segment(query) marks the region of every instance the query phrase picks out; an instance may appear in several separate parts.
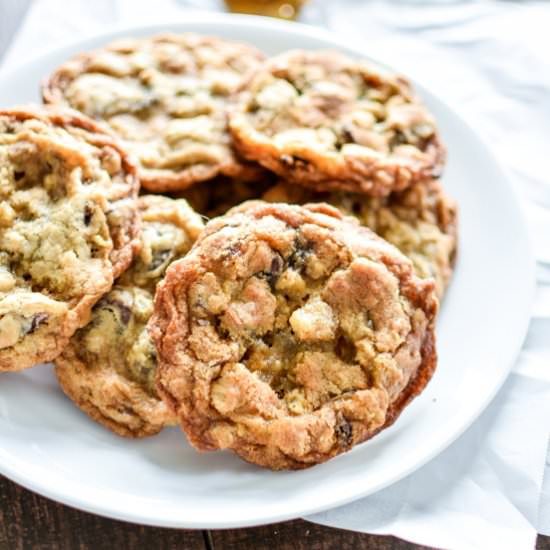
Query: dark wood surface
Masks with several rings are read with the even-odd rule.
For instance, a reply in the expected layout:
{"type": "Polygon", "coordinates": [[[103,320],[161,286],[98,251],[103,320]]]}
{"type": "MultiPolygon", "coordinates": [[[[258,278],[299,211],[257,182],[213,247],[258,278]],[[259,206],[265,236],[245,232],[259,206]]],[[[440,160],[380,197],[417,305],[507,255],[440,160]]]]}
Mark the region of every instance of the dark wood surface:
{"type": "MultiPolygon", "coordinates": [[[[253,528],[215,531],[199,531],[153,528],[107,519],[73,509],[37,495],[0,476],[0,550],[135,550],[153,549],[158,550],[319,550],[419,550],[427,547],[412,544],[393,537],[369,535],[323,527],[300,520],[253,528]]],[[[550,537],[539,536],[536,550],[550,550],[550,537]]]]}

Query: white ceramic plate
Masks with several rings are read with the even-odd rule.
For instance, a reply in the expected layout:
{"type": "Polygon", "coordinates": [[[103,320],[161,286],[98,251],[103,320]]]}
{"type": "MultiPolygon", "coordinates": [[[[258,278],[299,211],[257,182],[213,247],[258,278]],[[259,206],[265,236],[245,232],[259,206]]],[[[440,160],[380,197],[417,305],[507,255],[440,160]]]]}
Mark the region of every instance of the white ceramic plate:
{"type": "MultiPolygon", "coordinates": [[[[473,130],[448,107],[420,86],[421,95],[437,118],[450,155],[444,179],[445,188],[459,201],[461,218],[460,254],[454,279],[442,308],[438,325],[439,369],[425,392],[411,404],[392,428],[343,456],[305,471],[273,473],[248,465],[229,453],[197,454],[176,428],[144,441],[130,441],[117,437],[91,421],[59,391],[50,366],[40,366],[21,374],[0,374],[0,472],[30,489],[64,503],[103,515],[151,525],[197,528],[248,526],[302,516],[333,507],[375,492],[417,469],[454,441],[483,410],[504,381],[523,341],[527,326],[534,279],[526,229],[513,190],[495,160],[473,130]]],[[[334,47],[363,57],[368,52],[349,49],[342,39],[317,29],[260,18],[210,15],[190,18],[183,24],[127,29],[98,37],[43,56],[0,76],[0,107],[38,100],[39,81],[74,53],[105,45],[117,36],[142,36],[161,31],[196,31],[247,41],[272,54],[295,47],[308,49],[334,47]]]]}

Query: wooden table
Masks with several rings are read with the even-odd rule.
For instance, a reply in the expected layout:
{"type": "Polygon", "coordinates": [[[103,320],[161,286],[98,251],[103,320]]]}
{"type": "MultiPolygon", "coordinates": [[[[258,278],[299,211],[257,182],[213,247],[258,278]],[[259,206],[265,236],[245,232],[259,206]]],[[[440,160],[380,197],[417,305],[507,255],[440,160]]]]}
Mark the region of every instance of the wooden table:
{"type": "MultiPolygon", "coordinates": [[[[300,520],[253,528],[216,531],[199,531],[153,528],[103,518],[73,509],[37,495],[0,476],[0,550],[131,550],[135,549],[174,550],[327,550],[418,550],[426,547],[415,545],[393,537],[368,535],[319,526],[300,520]]],[[[550,537],[539,536],[536,550],[550,550],[550,537]]]]}

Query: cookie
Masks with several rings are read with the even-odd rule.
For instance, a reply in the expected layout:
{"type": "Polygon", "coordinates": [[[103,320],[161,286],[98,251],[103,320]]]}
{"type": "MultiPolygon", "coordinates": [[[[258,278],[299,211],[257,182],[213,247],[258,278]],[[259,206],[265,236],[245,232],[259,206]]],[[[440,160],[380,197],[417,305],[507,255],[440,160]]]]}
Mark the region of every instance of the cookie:
{"type": "Polygon", "coordinates": [[[416,275],[422,278],[434,277],[438,296],[442,298],[451,279],[457,252],[458,232],[458,212],[456,202],[446,194],[440,183],[434,180],[424,183],[416,183],[404,191],[392,193],[386,197],[382,198],[347,192],[335,192],[319,193],[299,186],[286,183],[279,183],[268,190],[261,198],[270,202],[287,202],[301,204],[313,202],[326,202],[336,207],[346,215],[353,215],[361,223],[395,246],[403,253],[412,260],[416,275]]]}
{"type": "Polygon", "coordinates": [[[430,179],[440,174],[445,155],[433,118],[416,96],[409,82],[404,78],[366,61],[355,61],[334,51],[310,51],[294,50],[272,58],[252,73],[245,83],[238,106],[230,115],[230,128],[237,150],[246,158],[258,162],[287,180],[321,191],[342,190],[384,196],[393,191],[402,190],[415,182],[430,179]]]}
{"type": "Polygon", "coordinates": [[[53,359],[60,353],[75,330],[87,322],[91,309],[98,299],[112,287],[113,280],[126,269],[139,245],[139,218],[135,199],[138,188],[135,165],[112,137],[101,130],[93,121],[74,111],[69,110],[26,107],[0,111],[0,371],[16,371],[53,359]]]}
{"type": "Polygon", "coordinates": [[[226,112],[234,91],[240,84],[243,75],[263,62],[264,56],[253,47],[239,43],[195,34],[164,35],[141,39],[119,41],[99,50],[77,56],[57,69],[42,86],[44,102],[69,105],[106,124],[123,139],[127,148],[138,160],[142,187],[155,192],[182,190],[198,181],[208,180],[220,174],[241,179],[255,179],[261,171],[258,166],[244,161],[234,154],[227,128],[226,112]]]}
{"type": "Polygon", "coordinates": [[[56,374],[65,393],[85,412],[92,418],[118,434],[129,437],[142,437],[155,434],[168,424],[176,422],[166,406],[159,398],[155,389],[156,351],[144,327],[152,313],[155,287],[170,263],[187,252],[203,227],[201,219],[184,200],[174,200],[159,196],[142,196],[139,200],[143,223],[141,251],[131,266],[117,281],[117,285],[94,306],[90,322],[74,334],[65,350],[56,360],[56,374]]]}
{"type": "Polygon", "coordinates": [[[134,261],[131,267],[118,279],[117,283],[126,286],[137,286],[154,294],[157,284],[164,276],[166,270],[172,261],[186,254],[203,229],[204,225],[201,216],[194,211],[185,200],[175,200],[159,195],[141,195],[138,200],[138,204],[142,222],[142,244],[140,253],[134,261]]]}
{"type": "Polygon", "coordinates": [[[158,354],[157,389],[178,418],[191,444],[199,450],[231,449],[247,461],[272,469],[305,468],[327,460],[372,437],[395,420],[407,403],[423,390],[436,366],[434,320],[438,306],[433,280],[415,277],[411,262],[394,247],[327,204],[301,206],[251,201],[210,222],[188,255],[170,266],[156,293],[154,312],[148,326],[158,354]]]}

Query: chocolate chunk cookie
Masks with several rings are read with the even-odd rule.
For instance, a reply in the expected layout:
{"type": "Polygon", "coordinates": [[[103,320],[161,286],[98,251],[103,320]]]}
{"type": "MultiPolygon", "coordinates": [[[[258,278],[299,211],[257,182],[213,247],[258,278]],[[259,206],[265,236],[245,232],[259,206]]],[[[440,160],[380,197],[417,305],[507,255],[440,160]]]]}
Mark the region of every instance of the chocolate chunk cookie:
{"type": "Polygon", "coordinates": [[[98,299],[112,287],[113,280],[127,268],[139,244],[139,219],[135,199],[138,188],[135,166],[113,138],[102,131],[93,121],[72,110],[37,108],[20,108],[0,111],[0,371],[16,371],[53,359],[60,353],[75,330],[86,323],[91,309],[98,299]]]}
{"type": "Polygon", "coordinates": [[[421,278],[434,277],[438,296],[442,298],[451,278],[456,257],[458,236],[458,216],[456,202],[447,195],[438,181],[432,180],[425,183],[416,183],[402,192],[394,192],[383,198],[371,197],[357,193],[343,192],[331,192],[323,193],[315,192],[299,186],[281,182],[270,189],[261,197],[268,202],[287,202],[301,204],[313,202],[326,202],[336,207],[346,215],[353,215],[361,223],[395,246],[412,260],[416,274],[421,278]]]}
{"type": "Polygon", "coordinates": [[[273,469],[306,468],[350,449],[391,424],[412,398],[422,391],[436,367],[434,320],[438,305],[433,280],[415,277],[411,262],[394,247],[327,204],[301,206],[251,201],[210,222],[188,255],[171,265],[157,291],[154,312],[148,326],[158,352],[157,388],[179,420],[190,442],[200,450],[231,449],[247,461],[273,469]]]}
{"type": "Polygon", "coordinates": [[[439,139],[434,119],[415,95],[407,80],[369,62],[356,61],[332,51],[308,51],[294,50],[273,58],[259,68],[247,79],[238,107],[230,116],[230,127],[237,149],[244,157],[258,162],[287,180],[322,191],[341,190],[384,196],[392,191],[404,189],[413,183],[439,176],[446,155],[439,139]]]}
{"type": "Polygon", "coordinates": [[[92,312],[91,321],[73,335],[69,344],[56,361],[56,374],[65,393],[87,414],[116,433],[130,437],[142,437],[155,434],[168,424],[176,422],[167,407],[159,398],[155,389],[156,351],[144,327],[153,311],[153,297],[156,285],[171,262],[185,254],[199,234],[203,226],[200,216],[193,212],[184,200],[174,200],[159,196],[143,196],[138,200],[143,219],[142,250],[130,268],[118,280],[116,286],[97,303],[92,312]]]}
{"type": "Polygon", "coordinates": [[[141,184],[147,189],[158,192],[178,190],[220,174],[252,180],[262,171],[259,167],[239,159],[233,151],[227,130],[226,111],[233,94],[245,74],[264,60],[263,55],[253,47],[235,42],[193,34],[167,35],[141,39],[119,41],[101,50],[79,55],[58,68],[43,85],[43,98],[46,103],[67,104],[98,120],[103,121],[123,139],[127,148],[139,160],[141,184]]]}

